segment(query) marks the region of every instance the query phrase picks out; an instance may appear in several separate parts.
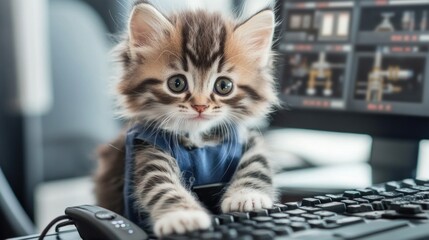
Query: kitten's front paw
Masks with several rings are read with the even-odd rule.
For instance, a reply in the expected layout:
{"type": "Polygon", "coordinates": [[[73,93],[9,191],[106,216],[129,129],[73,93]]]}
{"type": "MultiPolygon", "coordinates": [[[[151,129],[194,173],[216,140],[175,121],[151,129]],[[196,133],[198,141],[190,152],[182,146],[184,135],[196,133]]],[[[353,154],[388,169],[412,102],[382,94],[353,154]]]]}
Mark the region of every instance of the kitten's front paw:
{"type": "Polygon", "coordinates": [[[258,210],[264,208],[271,208],[273,204],[272,199],[266,194],[253,190],[241,190],[237,192],[232,194],[224,199],[221,205],[222,212],[226,213],[227,212],[242,211],[240,212],[258,210]]]}
{"type": "Polygon", "coordinates": [[[202,229],[208,229],[211,225],[211,219],[209,215],[205,212],[200,210],[179,210],[169,213],[165,214],[159,219],[155,222],[154,226],[154,230],[155,234],[159,237],[169,235],[175,233],[181,234],[187,232],[202,229]]]}

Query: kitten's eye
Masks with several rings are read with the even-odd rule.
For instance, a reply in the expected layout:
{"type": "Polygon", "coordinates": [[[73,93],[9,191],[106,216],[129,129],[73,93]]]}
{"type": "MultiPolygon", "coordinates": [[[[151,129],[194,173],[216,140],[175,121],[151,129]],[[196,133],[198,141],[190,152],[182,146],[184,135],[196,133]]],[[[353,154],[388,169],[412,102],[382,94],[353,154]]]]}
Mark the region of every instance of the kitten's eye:
{"type": "Polygon", "coordinates": [[[233,88],[233,83],[230,79],[223,77],[221,77],[216,80],[214,89],[217,94],[220,95],[224,96],[230,94],[233,88]]]}
{"type": "Polygon", "coordinates": [[[168,79],[168,86],[170,90],[174,93],[180,93],[184,92],[187,88],[187,84],[186,77],[182,75],[176,75],[168,79]]]}

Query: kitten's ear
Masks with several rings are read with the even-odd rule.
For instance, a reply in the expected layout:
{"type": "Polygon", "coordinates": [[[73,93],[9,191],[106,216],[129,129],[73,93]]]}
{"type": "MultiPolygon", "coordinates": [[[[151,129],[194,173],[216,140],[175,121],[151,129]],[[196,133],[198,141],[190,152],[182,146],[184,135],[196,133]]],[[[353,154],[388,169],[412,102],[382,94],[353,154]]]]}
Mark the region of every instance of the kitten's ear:
{"type": "Polygon", "coordinates": [[[132,47],[137,47],[147,45],[158,39],[163,36],[163,34],[172,30],[173,26],[169,20],[161,13],[151,5],[144,2],[134,6],[129,23],[129,36],[130,42],[132,47]]]}
{"type": "Polygon", "coordinates": [[[273,37],[275,25],[275,18],[274,14],[272,10],[264,10],[254,15],[235,29],[235,33],[238,38],[242,44],[245,44],[249,52],[250,53],[254,53],[261,65],[259,66],[263,67],[267,66],[269,62],[271,48],[273,37]]]}

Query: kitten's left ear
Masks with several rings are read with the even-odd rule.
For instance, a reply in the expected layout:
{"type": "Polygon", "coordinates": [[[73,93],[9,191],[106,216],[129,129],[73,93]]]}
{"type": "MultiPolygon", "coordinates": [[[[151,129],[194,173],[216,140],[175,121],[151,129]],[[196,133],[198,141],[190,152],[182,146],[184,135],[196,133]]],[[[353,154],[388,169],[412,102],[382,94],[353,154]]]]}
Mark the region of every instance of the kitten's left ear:
{"type": "Polygon", "coordinates": [[[269,62],[272,42],[275,25],[275,18],[273,10],[264,10],[254,15],[235,29],[235,35],[238,37],[239,41],[246,45],[249,52],[255,54],[255,57],[257,57],[261,67],[267,66],[269,62]]]}

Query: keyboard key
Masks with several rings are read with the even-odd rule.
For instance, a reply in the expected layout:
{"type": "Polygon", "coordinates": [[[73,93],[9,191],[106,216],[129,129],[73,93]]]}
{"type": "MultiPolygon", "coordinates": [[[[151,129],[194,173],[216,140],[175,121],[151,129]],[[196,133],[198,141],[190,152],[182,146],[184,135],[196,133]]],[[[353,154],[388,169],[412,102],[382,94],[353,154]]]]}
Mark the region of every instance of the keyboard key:
{"type": "Polygon", "coordinates": [[[366,195],[368,196],[364,196],[361,198],[368,200],[369,202],[380,201],[385,198],[384,196],[374,195],[366,195]]]}
{"type": "Polygon", "coordinates": [[[276,225],[282,226],[289,225],[291,224],[291,220],[287,219],[276,219],[272,221],[274,222],[273,223],[276,225]]]}
{"type": "Polygon", "coordinates": [[[281,211],[284,211],[289,210],[287,206],[283,204],[279,204],[277,203],[278,204],[273,204],[274,207],[280,208],[281,211]]]}
{"type": "MultiPolygon", "coordinates": [[[[198,238],[200,235],[204,230],[201,230],[203,231],[196,231],[187,233],[186,236],[188,238],[198,238]]],[[[210,232],[213,230],[209,229],[211,230],[205,230],[206,231],[210,232]]]]}
{"type": "Polygon", "coordinates": [[[332,199],[330,197],[324,196],[316,196],[313,198],[320,200],[321,203],[325,203],[332,202],[332,199]]]}
{"type": "Polygon", "coordinates": [[[237,231],[239,236],[247,234],[254,230],[255,229],[249,226],[244,226],[242,227],[236,228],[237,231]]]}
{"type": "Polygon", "coordinates": [[[237,240],[253,240],[253,237],[249,234],[251,233],[246,233],[248,234],[240,234],[238,238],[234,239],[237,240]]]}
{"type": "Polygon", "coordinates": [[[346,208],[346,205],[344,203],[338,202],[332,202],[328,203],[316,205],[316,207],[318,207],[324,210],[333,212],[337,213],[341,213],[345,212],[346,208]]]}
{"type": "Polygon", "coordinates": [[[418,194],[413,194],[415,195],[407,195],[403,197],[399,198],[400,199],[404,201],[409,201],[422,200],[424,199],[422,195],[418,194]]]}
{"type": "Polygon", "coordinates": [[[301,203],[301,206],[309,206],[313,207],[317,204],[321,204],[321,201],[319,199],[311,198],[304,198],[301,203]]]}
{"type": "Polygon", "coordinates": [[[292,228],[288,227],[275,227],[271,229],[273,230],[271,231],[275,231],[273,232],[278,236],[284,236],[292,234],[293,232],[292,228]]]}
{"type": "Polygon", "coordinates": [[[421,197],[424,199],[429,199],[429,191],[424,191],[426,192],[420,192],[415,195],[423,196],[421,197]]]}
{"type": "Polygon", "coordinates": [[[238,236],[238,231],[235,229],[231,229],[226,233],[224,233],[224,240],[225,238],[228,239],[236,239],[238,236]]]}
{"type": "Polygon", "coordinates": [[[293,222],[306,222],[305,218],[301,217],[300,217],[294,216],[296,217],[292,217],[289,219],[293,222]]]}
{"type": "Polygon", "coordinates": [[[241,221],[241,224],[247,226],[254,226],[258,223],[256,221],[250,220],[245,220],[241,221]]]}
{"type": "Polygon", "coordinates": [[[343,226],[349,225],[362,222],[365,221],[360,217],[345,217],[347,218],[338,219],[336,222],[336,224],[343,226]]]}
{"type": "Polygon", "coordinates": [[[223,239],[223,234],[220,232],[206,232],[202,233],[199,237],[201,239],[223,239]]]}
{"type": "Polygon", "coordinates": [[[268,210],[264,209],[261,210],[248,212],[250,217],[263,216],[268,216],[269,214],[268,215],[268,210]]]}
{"type": "Polygon", "coordinates": [[[220,222],[218,218],[214,217],[212,219],[212,225],[215,227],[220,225],[220,222]]]}
{"type": "Polygon", "coordinates": [[[294,209],[296,210],[292,210],[286,211],[284,212],[292,216],[298,216],[302,214],[307,213],[306,211],[299,209],[294,209]]]}
{"type": "Polygon", "coordinates": [[[411,201],[424,200],[424,196],[419,193],[416,193],[418,194],[404,196],[403,198],[399,198],[404,200],[407,201],[411,201]]]}
{"type": "Polygon", "coordinates": [[[255,226],[256,229],[263,229],[270,230],[276,226],[274,223],[268,222],[263,222],[265,223],[260,223],[255,226]]]}
{"type": "Polygon", "coordinates": [[[313,214],[320,216],[323,218],[335,216],[336,214],[336,213],[328,211],[318,211],[313,213],[313,214]]]}
{"type": "Polygon", "coordinates": [[[271,217],[274,219],[279,219],[288,218],[289,216],[288,214],[284,213],[274,213],[270,214],[270,218],[271,217]]]}
{"type": "Polygon", "coordinates": [[[311,228],[309,227],[311,226],[307,223],[303,222],[292,222],[290,225],[291,228],[295,231],[301,231],[307,229],[311,228]]]}
{"type": "Polygon", "coordinates": [[[415,179],[416,184],[418,185],[422,185],[429,184],[429,180],[417,179],[415,179]]]}
{"type": "Polygon", "coordinates": [[[422,213],[422,207],[419,205],[408,204],[406,205],[399,206],[401,207],[395,211],[399,212],[397,213],[408,214],[413,214],[422,213]]]}
{"type": "Polygon", "coordinates": [[[321,209],[316,207],[309,207],[303,206],[305,207],[300,207],[300,209],[308,212],[311,213],[318,211],[322,210],[321,209]]]}
{"type": "Polygon", "coordinates": [[[423,210],[429,210],[429,202],[427,201],[422,200],[418,200],[416,201],[412,201],[411,204],[415,204],[420,205],[423,210]]]}
{"type": "Polygon", "coordinates": [[[405,179],[403,180],[402,180],[400,184],[401,186],[402,187],[407,188],[411,188],[411,187],[416,185],[415,181],[412,179],[405,179]]]}
{"type": "Polygon", "coordinates": [[[271,217],[257,216],[258,217],[253,217],[252,220],[257,222],[258,224],[261,223],[265,222],[269,222],[274,219],[271,217]]]}
{"type": "Polygon", "coordinates": [[[420,191],[416,190],[408,188],[402,188],[394,190],[400,193],[403,193],[405,195],[411,195],[419,192],[420,191]]]}
{"type": "Polygon", "coordinates": [[[328,194],[324,195],[332,199],[332,201],[337,201],[346,200],[346,198],[341,194],[328,194]]]}
{"type": "Polygon", "coordinates": [[[385,188],[377,186],[374,186],[367,188],[372,190],[374,194],[378,194],[382,192],[385,192],[386,190],[385,188]]]}
{"type": "Polygon", "coordinates": [[[229,227],[225,225],[220,225],[222,226],[218,226],[214,228],[214,231],[219,232],[225,231],[229,229],[229,227]]]}
{"type": "MultiPolygon", "coordinates": [[[[333,235],[346,239],[352,239],[361,238],[377,233],[408,226],[407,221],[374,221],[370,223],[360,223],[345,227],[335,230],[333,235]]],[[[399,239],[394,237],[390,239],[399,239]]]]}
{"type": "Polygon", "coordinates": [[[312,214],[303,214],[300,216],[308,220],[321,219],[321,216],[312,214]]]}
{"type": "Polygon", "coordinates": [[[404,194],[403,193],[395,192],[383,192],[379,194],[381,196],[387,198],[396,198],[404,196],[404,194]]]}
{"type": "Polygon", "coordinates": [[[221,239],[234,239],[238,237],[238,233],[236,229],[227,229],[229,230],[222,231],[223,238],[221,239]]]}
{"type": "Polygon", "coordinates": [[[343,194],[344,197],[347,197],[353,199],[353,198],[357,198],[361,196],[360,192],[356,191],[345,191],[343,194]]]}
{"type": "Polygon", "coordinates": [[[367,213],[363,216],[367,219],[373,220],[380,219],[382,217],[382,213],[378,212],[370,212],[368,213],[367,213]]]}
{"type": "Polygon", "coordinates": [[[234,222],[234,220],[233,216],[225,214],[221,215],[216,216],[216,217],[219,221],[220,224],[226,224],[234,222]]]}
{"type": "Polygon", "coordinates": [[[339,220],[347,217],[348,216],[340,215],[334,215],[336,216],[325,218],[324,220],[328,223],[335,223],[339,220]]]}
{"type": "Polygon", "coordinates": [[[393,191],[400,188],[400,187],[399,183],[391,181],[392,182],[387,182],[385,185],[386,191],[393,191]]]}
{"type": "Polygon", "coordinates": [[[244,226],[244,225],[240,223],[234,222],[235,223],[231,223],[227,225],[227,227],[232,228],[236,228],[244,226]]]}
{"type": "Polygon", "coordinates": [[[269,214],[274,213],[280,213],[281,211],[281,209],[276,207],[272,207],[274,208],[266,208],[266,210],[267,210],[269,214]]]}
{"type": "Polygon", "coordinates": [[[360,198],[354,198],[353,200],[359,203],[360,204],[368,203],[370,202],[366,199],[360,198]]]}
{"type": "Polygon", "coordinates": [[[384,206],[381,201],[376,201],[372,202],[373,209],[376,211],[379,211],[384,210],[384,206]]]}
{"type": "Polygon", "coordinates": [[[324,229],[333,229],[341,227],[341,226],[335,223],[328,223],[323,226],[321,227],[324,229]]]}
{"type": "Polygon", "coordinates": [[[393,201],[390,205],[389,209],[393,210],[397,210],[398,209],[402,206],[411,203],[408,201],[393,201]]]}
{"type": "Polygon", "coordinates": [[[254,230],[256,231],[252,231],[251,234],[254,239],[255,240],[270,240],[274,238],[275,237],[275,233],[273,231],[267,230],[254,230]]]}
{"type": "Polygon", "coordinates": [[[429,191],[429,187],[427,186],[413,186],[410,188],[416,190],[421,191],[429,191]]]}
{"type": "Polygon", "coordinates": [[[233,216],[234,220],[234,221],[239,222],[243,220],[247,220],[251,218],[250,217],[249,213],[243,212],[235,212],[227,214],[233,216]]]}
{"type": "Polygon", "coordinates": [[[359,213],[373,211],[373,208],[371,204],[361,204],[359,205],[351,205],[347,206],[347,212],[350,213],[359,213]]]}
{"type": "Polygon", "coordinates": [[[390,205],[396,200],[393,199],[384,199],[381,201],[385,209],[390,209],[390,205]]]}
{"type": "Polygon", "coordinates": [[[355,205],[359,203],[353,200],[342,200],[341,202],[345,204],[347,205],[345,206],[351,205],[355,205]]]}
{"type": "Polygon", "coordinates": [[[297,202],[287,202],[289,203],[284,203],[285,207],[286,205],[289,211],[290,210],[298,209],[299,206],[297,202]]]}
{"type": "Polygon", "coordinates": [[[357,191],[362,195],[360,196],[364,196],[373,195],[374,193],[374,191],[370,189],[358,189],[355,191],[357,191]]]}
{"type": "Polygon", "coordinates": [[[326,226],[326,222],[323,220],[308,220],[307,223],[312,227],[318,228],[322,228],[325,224],[326,226]]]}

